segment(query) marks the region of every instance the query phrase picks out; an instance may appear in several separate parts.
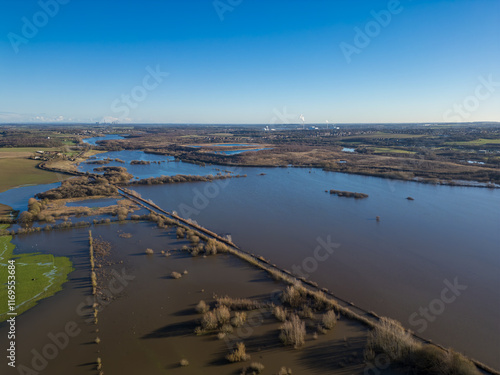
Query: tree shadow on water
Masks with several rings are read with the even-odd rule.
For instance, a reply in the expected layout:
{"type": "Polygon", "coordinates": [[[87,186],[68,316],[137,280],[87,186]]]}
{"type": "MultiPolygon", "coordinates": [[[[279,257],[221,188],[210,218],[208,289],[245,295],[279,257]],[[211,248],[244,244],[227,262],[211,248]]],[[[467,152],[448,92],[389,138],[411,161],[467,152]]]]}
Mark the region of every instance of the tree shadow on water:
{"type": "Polygon", "coordinates": [[[182,322],[168,325],[157,329],[141,337],[143,339],[154,339],[172,337],[184,336],[189,335],[193,335],[195,329],[198,324],[197,320],[190,320],[182,322]]]}
{"type": "Polygon", "coordinates": [[[363,354],[366,343],[366,338],[362,337],[350,338],[346,341],[331,341],[305,347],[301,351],[299,361],[312,372],[322,374],[335,371],[338,374],[347,374],[358,373],[362,374],[365,367],[364,363],[363,354]]]}

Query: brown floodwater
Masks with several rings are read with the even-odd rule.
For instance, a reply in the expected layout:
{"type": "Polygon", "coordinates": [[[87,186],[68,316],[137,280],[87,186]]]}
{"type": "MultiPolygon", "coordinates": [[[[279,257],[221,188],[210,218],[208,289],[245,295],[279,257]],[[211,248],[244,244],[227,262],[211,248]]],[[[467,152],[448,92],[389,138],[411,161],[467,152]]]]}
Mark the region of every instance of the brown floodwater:
{"type": "MultiPolygon", "coordinates": [[[[294,374],[364,373],[363,356],[367,330],[361,323],[341,318],[334,331],[313,340],[314,327],[307,327],[306,345],[302,350],[284,349],[278,339],[279,325],[269,312],[249,313],[249,325],[235,331],[231,340],[219,340],[213,335],[195,336],[194,331],[200,317],[193,309],[201,299],[212,304],[214,295],[274,301],[285,285],[270,278],[266,272],[256,268],[229,254],[206,257],[193,257],[180,250],[185,241],[176,239],[174,230],[160,230],[150,223],[129,223],[120,225],[103,225],[92,228],[93,237],[112,242],[111,254],[106,260],[100,285],[111,298],[100,302],[97,326],[91,321],[88,306],[92,302],[89,279],[88,242],[88,229],[80,229],[37,234],[17,237],[14,241],[21,252],[44,251],[71,257],[75,268],[62,292],[42,301],[17,319],[17,363],[32,368],[33,349],[50,358],[40,374],[85,374],[96,373],[97,357],[101,358],[104,372],[110,374],[237,374],[250,362],[230,364],[224,358],[236,341],[244,341],[252,360],[262,363],[270,373],[275,373],[283,366],[291,368],[294,374]],[[61,338],[68,323],[75,334],[52,359],[50,332],[61,338]],[[178,280],[169,277],[172,271],[182,272],[189,271],[178,280]],[[179,362],[182,358],[189,361],[189,367],[180,367],[179,362]],[[150,256],[145,254],[146,247],[156,252],[150,256]],[[161,254],[162,250],[171,252],[169,258],[161,254]],[[124,233],[131,233],[131,238],[119,237],[124,233]],[[94,343],[97,336],[101,340],[99,344],[94,343]]],[[[0,337],[6,335],[7,324],[1,324],[0,337]]],[[[7,370],[6,374],[17,373],[7,370]]]]}
{"type": "MultiPolygon", "coordinates": [[[[393,317],[422,336],[458,350],[500,370],[500,272],[500,192],[492,189],[440,186],[296,168],[241,168],[236,171],[249,177],[214,182],[133,187],[146,199],[150,198],[161,207],[197,221],[202,225],[221,234],[231,234],[235,243],[247,250],[264,256],[280,266],[305,275],[342,297],[378,314],[393,317]],[[358,200],[333,196],[324,192],[330,189],[344,190],[369,194],[369,199],[358,200]],[[323,250],[316,251],[319,242],[329,240],[336,245],[327,257],[323,250]],[[409,202],[408,195],[416,199],[409,202]]],[[[134,173],[143,177],[153,177],[163,174],[187,173],[204,175],[231,168],[208,165],[204,167],[184,163],[166,162],[137,167],[134,173]]],[[[121,151],[113,155],[124,160],[158,157],[137,152],[121,151]]],[[[42,244],[47,244],[45,237],[36,237],[42,244]]]]}
{"type": "Polygon", "coordinates": [[[134,187],[145,199],[151,199],[161,207],[197,221],[202,225],[220,234],[231,234],[233,241],[246,250],[262,255],[281,267],[307,276],[338,295],[380,315],[395,318],[417,333],[443,345],[453,348],[500,370],[500,273],[500,191],[490,189],[441,186],[295,168],[264,169],[260,168],[244,168],[238,172],[249,177],[221,182],[134,187]],[[331,189],[344,190],[369,194],[369,198],[361,200],[332,196],[324,191],[331,189]],[[320,241],[339,244],[328,254],[323,250],[316,251],[320,241]]]}

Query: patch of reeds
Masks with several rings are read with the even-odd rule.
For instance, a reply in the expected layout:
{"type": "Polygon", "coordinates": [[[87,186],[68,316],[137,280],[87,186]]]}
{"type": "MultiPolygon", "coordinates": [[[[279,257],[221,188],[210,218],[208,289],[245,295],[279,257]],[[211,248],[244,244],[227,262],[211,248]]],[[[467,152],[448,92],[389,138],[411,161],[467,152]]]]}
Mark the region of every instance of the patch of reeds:
{"type": "Polygon", "coordinates": [[[305,336],[306,332],[305,327],[305,323],[296,315],[292,315],[289,320],[285,321],[280,328],[280,333],[279,337],[283,344],[292,346],[296,349],[304,345],[305,341],[305,336]]]}

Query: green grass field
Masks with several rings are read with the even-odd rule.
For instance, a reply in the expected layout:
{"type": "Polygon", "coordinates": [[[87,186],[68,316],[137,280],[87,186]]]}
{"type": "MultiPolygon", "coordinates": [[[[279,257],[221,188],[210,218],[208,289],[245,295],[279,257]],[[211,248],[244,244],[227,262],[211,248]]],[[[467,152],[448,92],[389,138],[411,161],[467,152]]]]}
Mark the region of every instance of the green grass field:
{"type": "Polygon", "coordinates": [[[449,145],[453,145],[472,146],[480,146],[490,144],[496,145],[500,144],[500,139],[485,139],[482,138],[470,141],[458,142],[448,142],[445,144],[449,145]]]}
{"type": "Polygon", "coordinates": [[[62,179],[58,174],[46,171],[36,168],[36,166],[39,162],[35,160],[20,158],[7,158],[3,159],[0,159],[0,169],[2,177],[0,180],[0,193],[14,187],[25,185],[44,184],[56,182],[62,179]]]}
{"type": "Polygon", "coordinates": [[[350,139],[362,139],[383,138],[390,139],[397,138],[395,139],[414,138],[419,138],[427,136],[423,134],[407,134],[391,133],[375,132],[377,133],[370,134],[354,135],[342,137],[338,138],[341,140],[350,139]]]}
{"type": "MultiPolygon", "coordinates": [[[[8,259],[15,259],[16,271],[15,275],[16,279],[16,307],[15,311],[18,315],[36,305],[37,301],[53,295],[57,292],[62,289],[62,284],[67,281],[67,276],[73,269],[69,258],[63,257],[56,257],[50,254],[41,254],[37,253],[23,254],[14,254],[15,246],[11,243],[12,236],[0,236],[0,322],[7,319],[8,306],[7,301],[8,292],[7,287],[8,274],[7,263],[8,259]]],[[[0,225],[0,228],[6,228],[6,225],[0,225]]]]}
{"type": "Polygon", "coordinates": [[[388,148],[375,148],[374,151],[376,153],[391,153],[410,154],[415,154],[415,152],[414,151],[410,151],[398,149],[388,148]]]}
{"type": "Polygon", "coordinates": [[[45,151],[57,151],[61,149],[59,148],[52,148],[22,147],[3,147],[1,148],[0,149],[0,157],[2,157],[2,153],[8,153],[12,152],[17,153],[35,153],[35,152],[40,150],[45,151]]]}

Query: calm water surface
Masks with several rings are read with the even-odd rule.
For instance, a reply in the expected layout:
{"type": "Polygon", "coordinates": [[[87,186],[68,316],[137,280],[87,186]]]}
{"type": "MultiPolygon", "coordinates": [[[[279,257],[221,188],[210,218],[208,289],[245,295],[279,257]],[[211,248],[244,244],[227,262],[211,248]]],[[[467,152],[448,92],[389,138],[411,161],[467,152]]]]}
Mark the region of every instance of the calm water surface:
{"type": "Polygon", "coordinates": [[[439,186],[295,168],[278,169],[244,168],[239,172],[248,174],[247,178],[205,183],[133,187],[147,199],[151,199],[167,210],[174,210],[217,232],[231,234],[234,241],[246,249],[262,255],[285,268],[308,275],[313,280],[362,307],[399,320],[407,327],[424,336],[468,354],[499,369],[500,331],[498,323],[500,314],[500,250],[500,193],[496,190],[439,186]],[[358,200],[334,196],[324,192],[331,189],[368,193],[370,198],[358,200]],[[457,296],[452,303],[438,302],[448,282],[458,284],[457,296]],[[328,240],[339,245],[325,260],[324,251],[315,257],[315,250],[319,242],[328,240]],[[421,309],[432,309],[425,319],[420,313],[421,309]],[[410,195],[415,201],[406,200],[410,195]],[[380,215],[380,223],[374,219],[380,215]]]}
{"type": "MultiPolygon", "coordinates": [[[[368,310],[398,319],[407,327],[425,337],[463,352],[496,368],[500,368],[500,329],[499,325],[500,307],[500,191],[489,189],[439,186],[296,168],[236,168],[208,165],[204,167],[175,161],[171,157],[148,154],[138,151],[121,151],[98,154],[99,158],[120,158],[125,164],[113,162],[107,165],[125,166],[132,173],[141,178],[180,174],[208,175],[223,170],[231,170],[249,177],[204,183],[143,186],[133,186],[146,199],[150,198],[161,207],[197,221],[206,227],[222,234],[231,234],[234,241],[243,248],[264,256],[280,266],[305,275],[342,297],[368,310]],[[369,194],[369,199],[358,200],[334,196],[324,192],[331,189],[344,190],[369,194]],[[451,284],[459,285],[452,303],[440,301],[443,290],[451,284]],[[332,242],[333,254],[315,251],[319,243],[332,242]],[[130,160],[162,161],[149,165],[129,165],[130,160]],[[425,309],[429,311],[426,318],[420,313],[425,309]],[[410,195],[415,201],[406,200],[410,195]]],[[[0,194],[0,202],[13,205],[4,195],[12,190],[0,194]]],[[[96,166],[81,164],[81,170],[91,170],[96,166]]],[[[37,188],[30,196],[51,187],[37,188]]]]}

